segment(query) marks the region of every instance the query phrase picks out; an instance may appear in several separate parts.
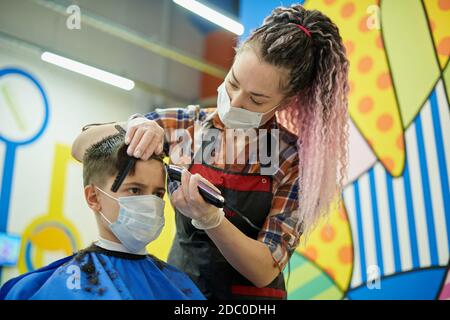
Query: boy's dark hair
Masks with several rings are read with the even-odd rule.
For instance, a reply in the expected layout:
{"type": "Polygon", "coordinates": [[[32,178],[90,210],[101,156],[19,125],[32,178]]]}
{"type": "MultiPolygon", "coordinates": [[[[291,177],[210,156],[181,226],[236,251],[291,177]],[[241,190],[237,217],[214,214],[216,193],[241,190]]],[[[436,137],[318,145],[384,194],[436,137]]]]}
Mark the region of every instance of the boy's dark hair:
{"type": "MultiPolygon", "coordinates": [[[[118,133],[106,137],[89,147],[86,151],[83,157],[83,182],[84,186],[91,184],[95,184],[103,187],[108,178],[116,175],[123,166],[129,157],[126,152],[128,146],[124,142],[124,134],[118,133]]],[[[163,162],[162,156],[152,155],[150,159],[154,159],[163,162]]],[[[130,175],[134,175],[135,169],[133,166],[129,172],[130,175]]]]}

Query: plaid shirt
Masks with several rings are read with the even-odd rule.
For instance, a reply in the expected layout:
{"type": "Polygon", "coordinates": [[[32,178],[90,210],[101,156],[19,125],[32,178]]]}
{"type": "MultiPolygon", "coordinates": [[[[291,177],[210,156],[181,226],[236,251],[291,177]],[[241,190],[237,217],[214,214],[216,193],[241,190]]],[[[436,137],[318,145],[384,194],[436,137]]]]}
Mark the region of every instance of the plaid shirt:
{"type": "MultiPolygon", "coordinates": [[[[277,122],[275,116],[261,128],[266,129],[274,128],[279,129],[279,159],[278,167],[273,175],[272,193],[273,197],[271,208],[262,229],[259,233],[257,240],[267,245],[270,250],[276,266],[282,271],[299,242],[301,234],[301,225],[298,215],[298,166],[297,137],[291,133],[277,122]]],[[[220,130],[220,135],[225,136],[224,126],[217,113],[215,108],[207,109],[201,109],[197,106],[189,106],[185,108],[158,109],[147,114],[146,118],[157,121],[159,125],[165,129],[165,135],[164,152],[169,155],[169,149],[178,142],[174,140],[173,130],[184,129],[188,131],[191,138],[194,137],[194,123],[200,124],[202,128],[215,128],[220,130]]],[[[260,163],[250,163],[244,164],[235,164],[214,163],[213,166],[230,172],[249,173],[260,173],[260,163]]],[[[173,192],[177,186],[169,184],[169,193],[173,192]]],[[[244,150],[248,153],[248,144],[244,150]]],[[[221,150],[227,149],[222,146],[221,150]]]]}

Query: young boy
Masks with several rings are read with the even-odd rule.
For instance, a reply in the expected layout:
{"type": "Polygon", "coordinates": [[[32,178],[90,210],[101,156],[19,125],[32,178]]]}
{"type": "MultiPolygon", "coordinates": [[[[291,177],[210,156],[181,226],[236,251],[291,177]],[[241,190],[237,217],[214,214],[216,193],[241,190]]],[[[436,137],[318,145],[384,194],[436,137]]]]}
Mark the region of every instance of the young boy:
{"type": "Polygon", "coordinates": [[[168,300],[191,299],[205,299],[188,276],[171,266],[146,253],[145,246],[158,237],[164,225],[164,216],[165,170],[162,159],[155,156],[146,161],[137,160],[116,192],[110,191],[118,173],[130,158],[126,154],[126,147],[123,134],[118,133],[107,137],[90,147],[86,152],[83,159],[83,173],[85,200],[95,215],[99,231],[99,241],[73,255],[57,261],[45,267],[10,280],[0,289],[0,299],[125,299],[164,299],[168,300]]]}

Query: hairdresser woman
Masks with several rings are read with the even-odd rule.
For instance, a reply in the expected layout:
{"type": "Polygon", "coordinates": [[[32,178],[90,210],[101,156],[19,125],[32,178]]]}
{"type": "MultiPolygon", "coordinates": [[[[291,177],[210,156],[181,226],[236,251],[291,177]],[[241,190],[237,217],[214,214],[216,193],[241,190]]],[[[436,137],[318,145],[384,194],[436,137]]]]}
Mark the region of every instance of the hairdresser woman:
{"type": "MultiPolygon", "coordinates": [[[[216,128],[224,137],[226,128],[240,128],[279,129],[279,143],[278,166],[272,175],[262,175],[260,164],[193,164],[182,175],[182,184],[169,196],[176,212],[176,235],[168,261],[188,274],[207,298],[220,299],[254,298],[259,299],[286,299],[286,290],[282,272],[299,242],[299,236],[308,234],[319,219],[330,211],[330,206],[340,193],[347,160],[347,124],[348,62],[337,26],[318,10],[306,10],[301,4],[290,7],[277,7],[264,21],[238,48],[234,62],[222,85],[218,89],[217,109],[213,113],[193,108],[159,109],[142,117],[136,117],[123,124],[127,129],[128,154],[146,160],[154,153],[162,153],[172,143],[167,132],[176,129],[186,129],[193,135],[194,120],[200,121],[202,128],[216,128]],[[204,201],[197,189],[199,179],[206,179],[215,185],[239,213],[220,209],[204,201]],[[291,128],[292,134],[285,127],[291,128]]],[[[85,149],[102,136],[114,132],[113,124],[92,127],[82,132],[74,143],[72,153],[80,162],[85,149]]]]}

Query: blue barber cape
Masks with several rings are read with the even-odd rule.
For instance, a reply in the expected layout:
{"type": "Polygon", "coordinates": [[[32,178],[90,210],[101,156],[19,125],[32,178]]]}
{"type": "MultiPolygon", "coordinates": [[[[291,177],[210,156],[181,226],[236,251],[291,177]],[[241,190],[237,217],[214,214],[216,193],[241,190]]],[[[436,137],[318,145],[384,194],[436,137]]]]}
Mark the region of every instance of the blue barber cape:
{"type": "Polygon", "coordinates": [[[107,250],[94,245],[73,255],[57,261],[45,267],[10,280],[0,289],[0,299],[39,300],[93,300],[97,299],[108,300],[151,299],[166,300],[181,300],[190,299],[205,300],[204,296],[186,274],[154,257],[149,255],[137,255],[107,250]]]}

